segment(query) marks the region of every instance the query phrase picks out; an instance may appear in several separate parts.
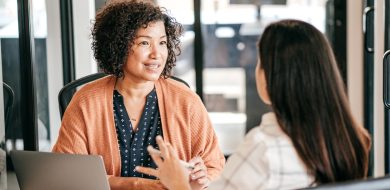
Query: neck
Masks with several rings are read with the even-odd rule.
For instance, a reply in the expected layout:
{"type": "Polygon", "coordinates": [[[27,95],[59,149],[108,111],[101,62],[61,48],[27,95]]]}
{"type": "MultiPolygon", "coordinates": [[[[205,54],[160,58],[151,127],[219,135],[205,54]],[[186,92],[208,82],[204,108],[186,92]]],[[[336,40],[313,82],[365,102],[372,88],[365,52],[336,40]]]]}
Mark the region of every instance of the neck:
{"type": "Polygon", "coordinates": [[[141,98],[143,99],[151,92],[154,87],[154,83],[153,81],[141,82],[143,83],[133,81],[129,79],[126,79],[126,77],[121,77],[123,78],[117,78],[117,83],[116,81],[115,89],[119,91],[123,97],[124,96],[125,96],[132,99],[137,99],[141,98]]]}

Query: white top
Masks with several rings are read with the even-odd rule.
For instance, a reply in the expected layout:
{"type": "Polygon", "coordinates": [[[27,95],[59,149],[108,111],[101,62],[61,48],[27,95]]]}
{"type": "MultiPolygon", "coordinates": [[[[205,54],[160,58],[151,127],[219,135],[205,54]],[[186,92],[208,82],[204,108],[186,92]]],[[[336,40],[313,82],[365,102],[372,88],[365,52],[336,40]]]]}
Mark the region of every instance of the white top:
{"type": "Polygon", "coordinates": [[[220,177],[211,183],[208,189],[213,190],[221,189],[226,190],[247,190],[270,189],[294,189],[308,187],[315,179],[308,174],[303,163],[298,156],[289,137],[282,131],[278,124],[274,113],[268,113],[263,115],[261,125],[252,129],[246,136],[244,141],[239,147],[238,151],[229,158],[220,177]]]}

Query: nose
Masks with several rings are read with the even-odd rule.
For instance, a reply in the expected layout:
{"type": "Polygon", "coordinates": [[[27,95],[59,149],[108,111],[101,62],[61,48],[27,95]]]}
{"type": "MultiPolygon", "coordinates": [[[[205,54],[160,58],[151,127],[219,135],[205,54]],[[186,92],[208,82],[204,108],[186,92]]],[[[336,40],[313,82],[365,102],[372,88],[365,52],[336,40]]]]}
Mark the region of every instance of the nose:
{"type": "Polygon", "coordinates": [[[152,45],[151,47],[150,58],[154,59],[158,59],[162,57],[162,52],[164,51],[158,44],[156,45],[152,45]]]}

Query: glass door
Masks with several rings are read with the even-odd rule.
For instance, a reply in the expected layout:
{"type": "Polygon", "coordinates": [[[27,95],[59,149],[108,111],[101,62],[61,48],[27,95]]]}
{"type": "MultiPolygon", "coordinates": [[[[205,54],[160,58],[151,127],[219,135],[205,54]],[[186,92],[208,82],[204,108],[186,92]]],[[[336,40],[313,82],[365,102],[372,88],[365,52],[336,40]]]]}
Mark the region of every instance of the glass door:
{"type": "MultiPolygon", "coordinates": [[[[0,55],[0,80],[2,84],[2,88],[0,90],[0,152],[0,189],[7,189],[7,153],[6,140],[7,136],[6,131],[10,128],[8,123],[9,119],[9,111],[11,110],[12,102],[12,90],[8,84],[6,84],[3,78],[3,67],[4,57],[4,44],[11,38],[18,38],[18,34],[17,31],[4,32],[4,28],[10,27],[11,23],[17,23],[17,9],[16,4],[10,1],[0,0],[0,55]]],[[[18,52],[18,46],[13,47],[13,51],[18,52]]]]}
{"type": "Polygon", "coordinates": [[[203,86],[204,102],[208,110],[224,154],[229,155],[235,150],[242,141],[246,132],[258,125],[261,121],[261,115],[270,111],[270,108],[261,101],[257,93],[255,81],[255,69],[257,61],[257,50],[256,43],[265,27],[270,23],[278,20],[290,18],[302,20],[311,23],[321,31],[325,33],[326,29],[326,0],[311,0],[307,1],[293,0],[271,0],[263,1],[257,0],[253,1],[239,0],[202,0],[201,13],[202,32],[204,52],[204,67],[203,74],[204,82],[203,86]]]}
{"type": "Polygon", "coordinates": [[[47,59],[46,38],[47,34],[46,13],[45,0],[34,0],[33,7],[31,1],[25,0],[16,1],[10,0],[1,0],[0,5],[3,5],[2,13],[4,14],[4,22],[0,29],[1,46],[3,47],[1,52],[2,58],[3,80],[12,90],[14,94],[12,107],[8,113],[5,130],[6,144],[6,150],[38,150],[39,144],[44,149],[49,149],[48,141],[49,137],[49,119],[47,73],[47,59]]]}
{"type": "Polygon", "coordinates": [[[35,82],[34,78],[35,56],[34,33],[31,26],[32,16],[30,7],[31,2],[24,0],[15,1],[9,0],[0,0],[0,22],[1,64],[1,76],[3,84],[2,92],[2,100],[4,100],[4,109],[1,109],[4,116],[4,129],[1,129],[2,133],[1,138],[2,155],[1,164],[1,189],[11,188],[16,184],[8,185],[6,181],[8,176],[6,170],[13,170],[9,160],[9,151],[17,149],[36,150],[38,146],[35,130],[37,129],[36,110],[35,82]]]}
{"type": "Polygon", "coordinates": [[[19,97],[20,95],[19,91],[20,87],[19,83],[20,79],[18,75],[14,76],[10,73],[19,73],[19,43],[18,22],[17,1],[5,0],[1,0],[0,3],[1,8],[0,13],[2,16],[2,21],[0,24],[0,33],[2,66],[2,70],[7,71],[2,74],[3,87],[4,85],[8,86],[9,91],[14,92],[8,94],[14,94],[12,99],[13,99],[12,105],[8,108],[8,113],[7,119],[5,122],[5,149],[9,154],[9,150],[15,149],[17,145],[22,148],[23,142],[16,139],[22,139],[20,117],[20,113],[18,109],[16,109],[20,103],[19,97]]]}

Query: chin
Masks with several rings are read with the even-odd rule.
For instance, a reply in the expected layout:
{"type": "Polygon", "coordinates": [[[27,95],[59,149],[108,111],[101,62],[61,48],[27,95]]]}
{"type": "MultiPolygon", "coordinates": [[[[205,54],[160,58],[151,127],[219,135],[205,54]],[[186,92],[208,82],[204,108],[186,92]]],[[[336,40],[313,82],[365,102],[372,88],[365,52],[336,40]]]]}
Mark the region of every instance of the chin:
{"type": "Polygon", "coordinates": [[[160,78],[161,74],[152,74],[154,75],[150,75],[146,77],[147,80],[152,81],[156,81],[160,78]]]}

